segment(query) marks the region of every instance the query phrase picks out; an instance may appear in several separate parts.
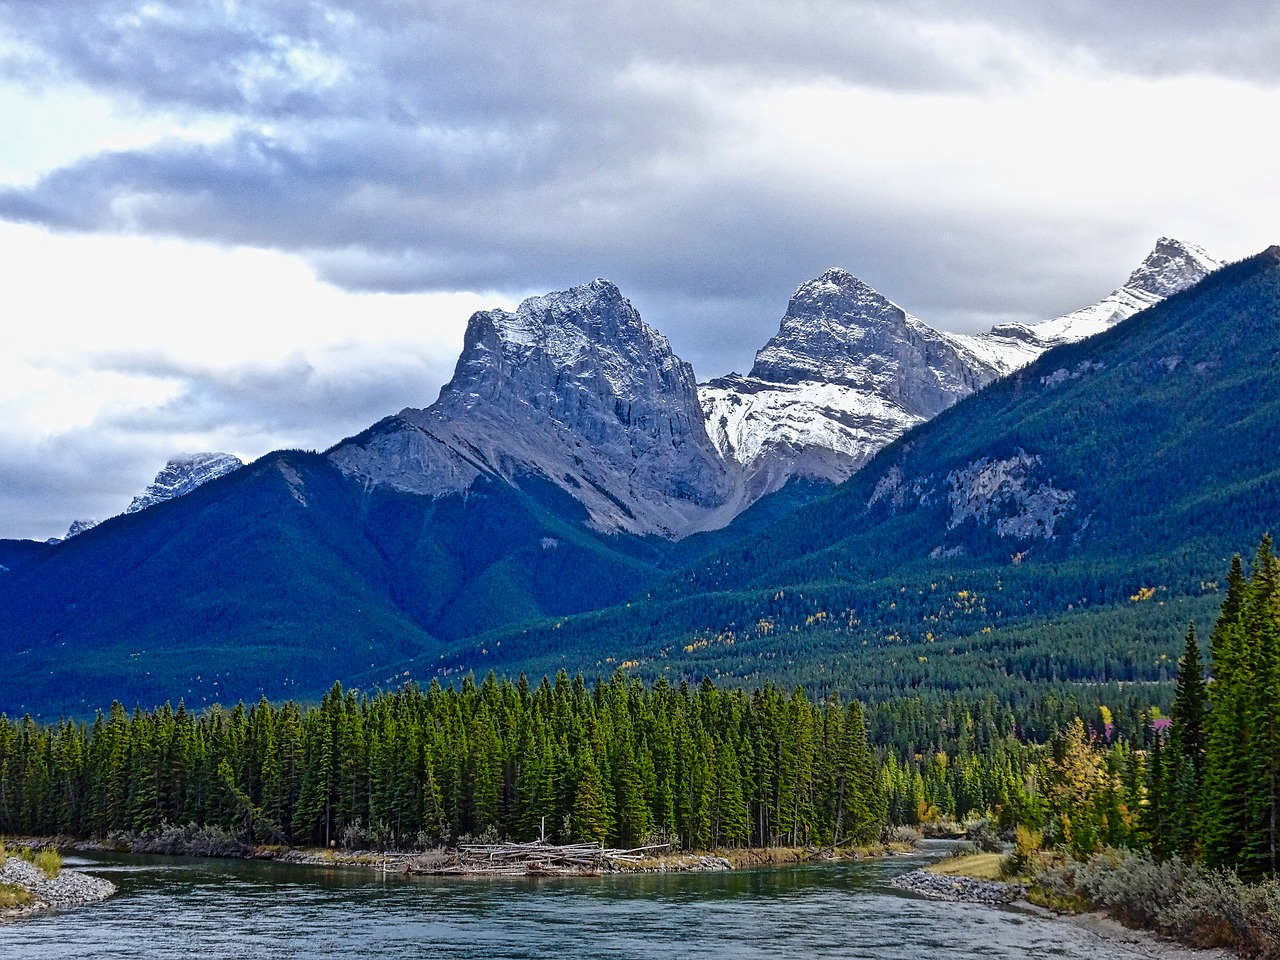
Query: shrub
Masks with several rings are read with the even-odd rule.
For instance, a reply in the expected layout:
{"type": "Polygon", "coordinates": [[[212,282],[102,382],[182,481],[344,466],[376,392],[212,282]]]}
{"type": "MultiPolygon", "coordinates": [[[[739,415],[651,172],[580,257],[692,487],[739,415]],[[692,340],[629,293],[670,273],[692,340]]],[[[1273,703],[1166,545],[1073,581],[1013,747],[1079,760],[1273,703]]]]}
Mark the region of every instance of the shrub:
{"type": "Polygon", "coordinates": [[[58,851],[52,847],[44,847],[37,852],[32,859],[32,863],[45,874],[47,878],[52,880],[57,877],[61,870],[63,861],[58,851]]]}
{"type": "Polygon", "coordinates": [[[979,819],[966,825],[966,839],[974,845],[978,851],[989,853],[1002,852],[1004,846],[993,823],[988,819],[979,819]]]}
{"type": "Polygon", "coordinates": [[[1181,895],[1160,912],[1160,930],[1184,941],[1199,946],[1233,946],[1244,941],[1248,934],[1245,910],[1245,885],[1233,871],[1215,871],[1199,874],[1181,891],[1181,895]]]}
{"type": "Polygon", "coordinates": [[[883,845],[900,844],[914,846],[919,842],[922,836],[921,832],[915,828],[907,825],[890,826],[886,825],[881,833],[881,841],[883,845]]]}
{"type": "Polygon", "coordinates": [[[32,901],[33,895],[23,887],[5,883],[0,883],[0,909],[6,909],[26,905],[32,901]]]}
{"type": "Polygon", "coordinates": [[[1249,957],[1280,958],[1280,880],[1273,879],[1249,885],[1230,870],[1207,871],[1177,858],[1159,862],[1149,853],[1112,851],[1092,857],[1086,862],[1065,861],[1043,871],[1028,899],[1056,909],[1076,909],[1075,903],[1102,908],[1128,924],[1150,928],[1197,947],[1227,947],[1249,957]]]}
{"type": "Polygon", "coordinates": [[[1036,856],[1043,843],[1043,834],[1039,831],[1034,831],[1020,824],[1014,831],[1014,847],[1004,859],[1001,866],[1002,875],[1007,878],[1033,876],[1037,865],[1036,856]]]}

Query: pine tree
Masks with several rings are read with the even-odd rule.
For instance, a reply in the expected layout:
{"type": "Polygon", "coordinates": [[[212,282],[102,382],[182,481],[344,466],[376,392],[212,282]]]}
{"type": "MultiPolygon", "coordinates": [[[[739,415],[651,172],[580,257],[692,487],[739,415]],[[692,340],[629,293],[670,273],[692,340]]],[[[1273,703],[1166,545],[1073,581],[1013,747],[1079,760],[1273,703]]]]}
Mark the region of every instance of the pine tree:
{"type": "Polygon", "coordinates": [[[1197,857],[1200,837],[1198,825],[1205,755],[1204,741],[1206,690],[1194,624],[1190,624],[1187,632],[1184,655],[1180,660],[1167,747],[1159,758],[1164,768],[1157,774],[1163,794],[1159,801],[1162,820],[1158,853],[1165,855],[1177,854],[1187,860],[1197,857]]]}
{"type": "Polygon", "coordinates": [[[1246,659],[1243,617],[1246,589],[1240,556],[1233,557],[1228,579],[1228,589],[1211,637],[1212,682],[1207,686],[1210,708],[1205,725],[1205,760],[1200,815],[1200,833],[1203,859],[1208,866],[1229,866],[1238,862],[1249,829],[1247,789],[1249,779],[1248,728],[1245,693],[1252,680],[1251,664],[1246,659]]]}

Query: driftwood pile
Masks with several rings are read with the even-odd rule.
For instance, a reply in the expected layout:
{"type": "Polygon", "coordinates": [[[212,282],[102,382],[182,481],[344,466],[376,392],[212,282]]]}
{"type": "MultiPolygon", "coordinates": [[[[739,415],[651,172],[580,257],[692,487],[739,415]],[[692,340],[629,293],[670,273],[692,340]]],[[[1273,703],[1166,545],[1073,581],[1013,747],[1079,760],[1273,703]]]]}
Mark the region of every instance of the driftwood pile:
{"type": "Polygon", "coordinates": [[[455,854],[445,857],[422,857],[384,864],[384,870],[414,874],[518,876],[533,875],[591,875],[642,861],[645,853],[666,848],[669,843],[628,849],[610,849],[596,843],[586,843],[559,845],[538,840],[527,843],[460,844],[455,854]]]}

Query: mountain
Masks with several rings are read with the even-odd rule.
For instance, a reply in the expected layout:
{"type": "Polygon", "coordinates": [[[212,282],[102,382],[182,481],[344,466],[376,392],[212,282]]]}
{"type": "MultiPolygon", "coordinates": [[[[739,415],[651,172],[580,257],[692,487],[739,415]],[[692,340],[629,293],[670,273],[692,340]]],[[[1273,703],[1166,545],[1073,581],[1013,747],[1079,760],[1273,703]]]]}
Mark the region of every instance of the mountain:
{"type": "Polygon", "coordinates": [[[85,714],[118,698],[130,705],[185,698],[187,703],[316,695],[337,679],[347,683],[372,671],[377,682],[395,682],[382,668],[405,660],[417,676],[431,676],[444,641],[483,632],[509,622],[585,610],[621,602],[660,573],[652,562],[622,553],[624,542],[645,557],[645,543],[597,534],[586,527],[584,507],[550,483],[526,480],[519,489],[495,477],[481,477],[463,494],[431,497],[365,484],[317,453],[276,452],[180,497],[132,514],[121,514],[55,547],[34,553],[0,550],[20,561],[0,576],[0,657],[22,669],[0,674],[0,711],[85,714]]]}
{"type": "MultiPolygon", "coordinates": [[[[17,668],[0,674],[0,711],[85,714],[117,697],[127,703],[318,695],[335,679],[368,687],[474,667],[611,670],[629,660],[645,671],[844,681],[875,652],[891,651],[868,676],[885,691],[915,682],[940,636],[975,660],[974,677],[1019,670],[1032,649],[1037,670],[1061,669],[1043,646],[1000,632],[1104,610],[1163,587],[1173,616],[1177,597],[1206,598],[1225,558],[1280,509],[1271,453],[1280,416],[1275,253],[1225,269],[1085,343],[1055,348],[1031,365],[948,407],[948,397],[971,387],[972,355],[846,275],[834,272],[810,287],[755,373],[800,378],[820,348],[843,385],[873,383],[901,409],[925,421],[827,498],[793,509],[814,494],[793,483],[739,513],[755,493],[718,454],[701,417],[691,370],[605,280],[472,317],[455,375],[432,407],[406,409],[322,454],[281,450],[147,509],[117,516],[57,546],[0,544],[0,656],[17,668]],[[846,332],[862,323],[868,354],[844,345],[846,332]],[[1019,652],[992,659],[992,641],[1019,652]]],[[[1149,680],[1154,661],[1142,640],[1110,666],[1095,635],[1075,670],[1149,680]]]]}
{"type": "Polygon", "coordinates": [[[540,624],[499,631],[451,652],[453,666],[535,671],[558,665],[596,669],[625,658],[641,673],[704,674],[839,685],[878,697],[906,688],[982,690],[1018,682],[1148,682],[1168,675],[1187,619],[1211,617],[1232,552],[1248,552],[1280,517],[1280,246],[1225,268],[1086,341],[1061,346],[911,430],[830,495],[800,507],[766,529],[680,569],[627,606],[568,619],[551,634],[540,624]]]}
{"type": "MultiPolygon", "coordinates": [[[[486,311],[472,316],[454,377],[429,409],[406,409],[320,455],[282,450],[239,469],[214,457],[185,458],[166,467],[150,490],[150,506],[121,515],[40,554],[12,551],[19,563],[0,576],[0,656],[16,658],[24,671],[0,678],[0,709],[83,712],[111,701],[276,697],[321,691],[336,679],[393,682],[406,675],[376,672],[392,662],[429,677],[445,644],[517,621],[569,614],[622,602],[659,578],[671,558],[691,559],[728,541],[724,525],[737,513],[735,480],[705,433],[692,372],[608,281],[525,301],[516,312],[486,311]],[[165,501],[198,476],[206,482],[165,501]]],[[[775,519],[790,500],[748,510],[740,530],[775,519]]]]}
{"type": "Polygon", "coordinates": [[[205,452],[179,456],[169,460],[142,494],[134,497],[125,512],[131,514],[139,512],[155,505],[187,494],[201,485],[238,469],[244,465],[240,458],[231,454],[216,452],[205,452]]]}
{"type": "Polygon", "coordinates": [[[1125,284],[1098,303],[1059,318],[1032,325],[1004,324],[981,336],[936,331],[844,270],[833,269],[800,287],[790,301],[778,333],[759,352],[748,376],[733,374],[702,385],[701,398],[709,432],[725,459],[742,465],[749,496],[777,490],[795,476],[837,484],[849,477],[885,445],[988,383],[1026,365],[1050,347],[1091,336],[1172,294],[1195,284],[1219,265],[1199,248],[1163,237],[1125,284]]]}
{"type": "MultiPolygon", "coordinates": [[[[141,495],[135,496],[124,512],[135,513],[154,505],[187,494],[202,484],[239,468],[245,464],[237,456],[224,453],[198,453],[180,456],[170,460],[141,495]]],[[[68,540],[98,526],[101,521],[86,518],[73,520],[63,538],[54,538],[46,542],[52,545],[68,540]]]]}
{"type": "Polygon", "coordinates": [[[100,521],[93,519],[76,519],[70,524],[68,530],[63,539],[69,539],[82,533],[98,525],[100,521]]]}
{"type": "Polygon", "coordinates": [[[992,343],[1026,344],[1039,352],[1062,344],[1076,342],[1104,331],[1132,315],[1194,285],[1222,265],[1198,246],[1161,236],[1151,252],[1122,286],[1097,303],[1057,318],[1030,325],[1014,324],[999,324],[981,338],[992,343]]]}
{"type": "Polygon", "coordinates": [[[436,497],[466,493],[480,478],[498,479],[520,487],[531,481],[551,484],[582,505],[589,525],[597,531],[673,538],[726,525],[739,510],[737,483],[706,433],[691,366],[674,355],[666,338],[649,328],[612,282],[598,280],[566,291],[528,299],[514,313],[497,309],[472,315],[454,375],[432,407],[402,411],[332,449],[327,455],[345,474],[369,485],[436,497]]]}

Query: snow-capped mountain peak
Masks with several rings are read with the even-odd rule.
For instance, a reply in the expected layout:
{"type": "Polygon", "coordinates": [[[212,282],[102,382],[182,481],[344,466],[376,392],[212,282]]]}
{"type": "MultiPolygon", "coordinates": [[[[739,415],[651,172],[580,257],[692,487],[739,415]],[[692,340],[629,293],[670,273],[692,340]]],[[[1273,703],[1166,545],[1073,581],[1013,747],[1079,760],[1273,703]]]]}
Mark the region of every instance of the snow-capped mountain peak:
{"type": "Polygon", "coordinates": [[[997,325],[987,334],[972,339],[987,341],[988,348],[999,348],[1002,341],[1007,342],[1012,361],[1011,369],[1025,365],[1045,350],[1064,343],[1075,342],[1104,331],[1132,315],[1168,297],[1191,287],[1222,265],[1198,246],[1161,236],[1152,251],[1130,275],[1126,283],[1098,302],[1065,315],[1030,325],[1013,323],[997,325]],[[1024,360],[1018,355],[1027,351],[1020,344],[1030,345],[1033,349],[1024,360]]]}
{"type": "Polygon", "coordinates": [[[100,521],[93,519],[78,519],[71,522],[63,540],[68,540],[78,535],[99,525],[100,521]]]}
{"type": "Polygon", "coordinates": [[[725,458],[744,467],[748,492],[755,497],[776,489],[794,475],[835,482],[847,478],[888,442],[986,384],[1027,364],[1051,347],[1086,338],[1198,282],[1220,264],[1199,247],[1163,237],[1123,286],[1093,305],[1038,324],[1002,324],[986,334],[968,335],[936,331],[843,269],[834,268],[800,286],[790,301],[778,333],[758,352],[750,376],[730,375],[701,386],[701,400],[710,435],[725,458]]]}
{"type": "Polygon", "coordinates": [[[231,454],[216,452],[205,452],[177,456],[167,462],[144,492],[133,499],[125,513],[133,514],[162,502],[187,494],[203,484],[233,471],[244,465],[239,458],[231,454]]]}
{"type": "Polygon", "coordinates": [[[1221,262],[1209,256],[1201,247],[1166,237],[1159,237],[1153,250],[1133,272],[1125,283],[1124,287],[1145,292],[1162,299],[1187,289],[1221,266],[1221,262]]]}

